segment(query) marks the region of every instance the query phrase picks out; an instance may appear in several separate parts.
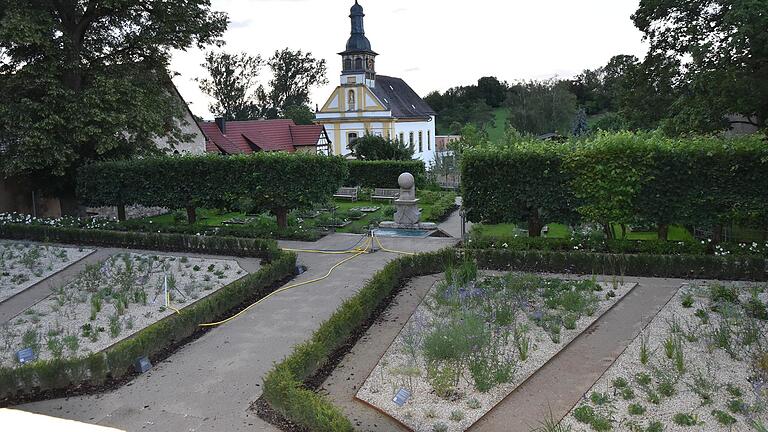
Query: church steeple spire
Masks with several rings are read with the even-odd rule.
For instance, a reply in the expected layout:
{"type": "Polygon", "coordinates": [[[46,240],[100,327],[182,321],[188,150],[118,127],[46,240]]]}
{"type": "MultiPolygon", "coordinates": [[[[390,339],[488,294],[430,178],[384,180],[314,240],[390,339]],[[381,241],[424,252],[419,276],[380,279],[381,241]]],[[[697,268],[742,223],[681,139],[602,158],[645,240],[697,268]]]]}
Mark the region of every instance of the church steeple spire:
{"type": "Polygon", "coordinates": [[[349,16],[351,20],[351,33],[346,45],[345,51],[339,53],[342,57],[343,64],[342,75],[342,84],[367,82],[371,86],[375,85],[375,58],[377,55],[371,48],[371,44],[365,35],[364,24],[364,20],[365,14],[362,6],[355,0],[355,4],[351,7],[349,16]]]}

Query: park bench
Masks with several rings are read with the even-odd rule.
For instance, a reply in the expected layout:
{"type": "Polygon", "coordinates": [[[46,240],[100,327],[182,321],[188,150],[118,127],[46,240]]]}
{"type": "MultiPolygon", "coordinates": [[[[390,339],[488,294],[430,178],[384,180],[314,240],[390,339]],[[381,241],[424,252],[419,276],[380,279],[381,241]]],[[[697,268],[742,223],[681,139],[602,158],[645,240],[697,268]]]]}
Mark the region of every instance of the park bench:
{"type": "Polygon", "coordinates": [[[334,198],[346,199],[350,199],[352,201],[357,201],[359,191],[359,187],[341,187],[334,196],[334,198]]]}
{"type": "Polygon", "coordinates": [[[399,189],[375,188],[374,192],[371,196],[371,200],[379,200],[392,201],[398,198],[400,193],[399,189]]]}

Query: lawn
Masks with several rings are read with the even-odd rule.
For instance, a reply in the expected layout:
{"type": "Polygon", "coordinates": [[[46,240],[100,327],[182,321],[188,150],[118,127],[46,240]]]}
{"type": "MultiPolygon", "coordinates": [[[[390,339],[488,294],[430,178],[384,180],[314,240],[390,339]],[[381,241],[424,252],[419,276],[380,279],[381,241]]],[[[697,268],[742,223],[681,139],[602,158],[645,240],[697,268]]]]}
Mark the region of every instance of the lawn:
{"type": "Polygon", "coordinates": [[[486,131],[491,142],[497,142],[503,139],[505,135],[506,126],[509,113],[509,109],[504,107],[493,110],[493,121],[486,124],[485,131],[486,131]]]}

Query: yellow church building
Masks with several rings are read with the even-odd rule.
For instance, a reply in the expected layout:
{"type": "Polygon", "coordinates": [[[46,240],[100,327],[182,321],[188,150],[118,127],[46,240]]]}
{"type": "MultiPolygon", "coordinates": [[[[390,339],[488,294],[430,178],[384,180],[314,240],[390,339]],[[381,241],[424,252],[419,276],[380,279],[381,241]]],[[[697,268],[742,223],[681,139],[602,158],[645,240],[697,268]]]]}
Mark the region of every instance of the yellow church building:
{"type": "Polygon", "coordinates": [[[338,54],[342,57],[342,71],[339,85],[316,114],[316,123],[324,125],[332,142],[332,153],[336,155],[346,155],[350,153],[348,144],[357,138],[369,134],[400,141],[414,148],[414,157],[422,160],[428,164],[435,159],[435,112],[403,79],[375,74],[375,59],[378,54],[371,49],[371,44],[365,35],[363,7],[356,1],[350,12],[351,24],[351,35],[347,42],[345,51],[338,54]]]}

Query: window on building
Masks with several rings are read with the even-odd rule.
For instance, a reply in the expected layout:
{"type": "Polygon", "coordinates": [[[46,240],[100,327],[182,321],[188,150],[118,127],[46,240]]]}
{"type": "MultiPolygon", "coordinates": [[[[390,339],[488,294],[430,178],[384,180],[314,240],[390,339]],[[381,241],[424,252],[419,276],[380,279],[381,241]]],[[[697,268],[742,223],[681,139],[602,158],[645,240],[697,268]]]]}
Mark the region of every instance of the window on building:
{"type": "Polygon", "coordinates": [[[349,90],[348,95],[348,111],[355,111],[356,109],[356,98],[354,90],[349,90]]]}
{"type": "Polygon", "coordinates": [[[423,132],[421,131],[418,132],[418,137],[419,151],[420,153],[423,152],[423,132]]]}
{"type": "Polygon", "coordinates": [[[427,133],[427,147],[428,151],[431,151],[431,130],[428,130],[427,133]]]}
{"type": "Polygon", "coordinates": [[[352,69],[352,59],[350,58],[346,58],[344,61],[344,70],[346,70],[347,71],[352,69]]]}
{"type": "Polygon", "coordinates": [[[399,135],[399,139],[400,143],[405,143],[404,135],[405,134],[401,132],[399,135]]]}
{"type": "Polygon", "coordinates": [[[358,134],[355,132],[349,132],[347,138],[347,143],[348,145],[358,138],[358,134]]]}
{"type": "Polygon", "coordinates": [[[355,69],[358,70],[363,70],[363,59],[361,58],[357,58],[355,61],[355,69]]]}
{"type": "Polygon", "coordinates": [[[413,148],[415,143],[414,140],[414,132],[410,132],[409,135],[409,144],[411,148],[413,148]]]}

